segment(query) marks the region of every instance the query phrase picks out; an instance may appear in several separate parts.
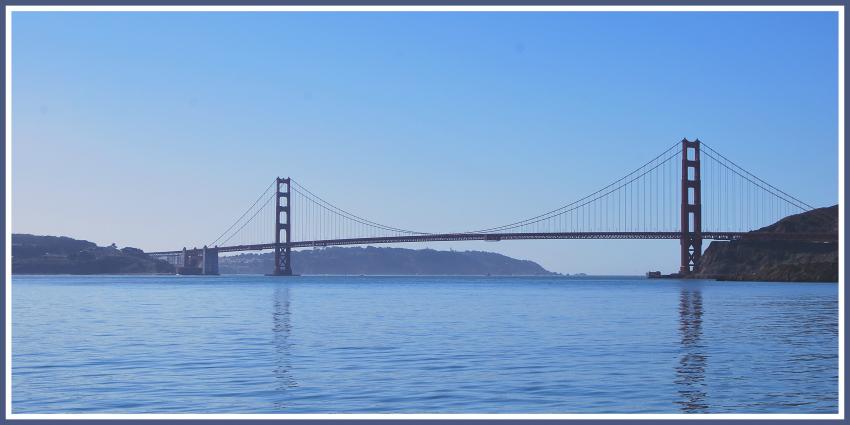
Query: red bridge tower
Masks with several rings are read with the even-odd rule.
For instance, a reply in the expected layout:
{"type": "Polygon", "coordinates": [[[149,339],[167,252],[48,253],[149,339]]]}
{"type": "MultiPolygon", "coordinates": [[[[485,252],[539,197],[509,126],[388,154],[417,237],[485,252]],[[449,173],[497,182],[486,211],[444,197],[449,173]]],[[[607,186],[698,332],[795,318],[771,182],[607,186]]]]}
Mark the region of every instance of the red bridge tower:
{"type": "Polygon", "coordinates": [[[290,183],[290,178],[282,178],[278,177],[276,180],[276,203],[275,226],[275,259],[273,275],[280,276],[292,276],[291,261],[291,208],[290,183]],[[285,230],[285,242],[281,244],[280,232],[285,230]],[[286,199],[285,205],[281,205],[281,199],[286,199]],[[285,185],[285,191],[281,189],[285,185]],[[280,219],[283,214],[284,220],[280,219]]]}
{"type": "Polygon", "coordinates": [[[694,272],[699,265],[702,251],[701,208],[700,146],[699,138],[692,142],[682,139],[682,181],[681,188],[682,192],[681,215],[681,236],[680,240],[681,250],[681,259],[680,274],[688,274],[694,272]]]}

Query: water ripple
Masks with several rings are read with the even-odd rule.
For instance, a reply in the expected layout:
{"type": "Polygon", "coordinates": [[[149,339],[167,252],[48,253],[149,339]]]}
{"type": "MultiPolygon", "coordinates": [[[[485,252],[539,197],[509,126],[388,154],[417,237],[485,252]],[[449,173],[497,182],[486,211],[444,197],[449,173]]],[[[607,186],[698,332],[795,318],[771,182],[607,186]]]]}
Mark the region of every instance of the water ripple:
{"type": "Polygon", "coordinates": [[[395,413],[833,413],[837,411],[838,314],[836,284],[772,284],[768,283],[651,281],[631,279],[497,278],[302,277],[284,280],[257,276],[183,279],[171,276],[16,276],[13,280],[12,377],[13,413],[156,413],[163,412],[310,413],[390,412],[395,413]]]}

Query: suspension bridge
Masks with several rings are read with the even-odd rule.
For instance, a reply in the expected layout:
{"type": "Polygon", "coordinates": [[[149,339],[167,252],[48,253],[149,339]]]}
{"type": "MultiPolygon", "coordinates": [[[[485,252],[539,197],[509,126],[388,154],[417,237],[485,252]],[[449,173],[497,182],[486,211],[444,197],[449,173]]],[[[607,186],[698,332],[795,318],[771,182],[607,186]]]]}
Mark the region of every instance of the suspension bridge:
{"type": "Polygon", "coordinates": [[[829,242],[837,241],[837,233],[781,233],[758,230],[787,216],[815,210],[812,206],[759,178],[703,142],[683,139],[631,172],[596,191],[568,204],[541,214],[499,226],[461,232],[441,233],[416,231],[380,224],[344,210],[320,197],[291,178],[276,178],[244,213],[216,238],[202,248],[147,253],[174,264],[180,274],[218,274],[218,253],[227,252],[274,250],[274,267],[270,275],[292,276],[291,252],[292,248],[440,241],[489,241],[543,239],[676,239],[680,241],[680,274],[690,274],[699,267],[703,241],[748,239],[829,242]]]}

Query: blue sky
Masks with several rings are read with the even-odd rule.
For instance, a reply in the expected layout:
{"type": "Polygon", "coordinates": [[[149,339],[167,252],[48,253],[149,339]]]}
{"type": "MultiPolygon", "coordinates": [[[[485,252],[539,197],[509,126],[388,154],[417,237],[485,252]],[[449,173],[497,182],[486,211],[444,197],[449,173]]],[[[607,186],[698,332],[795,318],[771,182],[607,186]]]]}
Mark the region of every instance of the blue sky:
{"type": "MultiPolygon", "coordinates": [[[[837,204],[837,15],[831,13],[15,13],[13,17],[13,90],[12,223],[14,232],[63,235],[155,251],[202,244],[231,224],[276,175],[290,176],[338,206],[387,225],[431,231],[453,231],[495,226],[553,209],[606,185],[684,137],[699,138],[769,182],[815,206],[837,204]]],[[[678,268],[678,241],[520,241],[497,243],[434,243],[409,246],[490,250],[537,261],[554,271],[622,274],[678,268]]]]}

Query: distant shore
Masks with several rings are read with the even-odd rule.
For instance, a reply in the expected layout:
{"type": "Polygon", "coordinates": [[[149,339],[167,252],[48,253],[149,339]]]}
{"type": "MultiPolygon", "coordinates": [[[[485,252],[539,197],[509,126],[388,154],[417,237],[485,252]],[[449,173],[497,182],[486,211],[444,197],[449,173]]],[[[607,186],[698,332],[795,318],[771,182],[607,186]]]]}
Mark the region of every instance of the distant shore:
{"type": "MultiPolygon", "coordinates": [[[[297,251],[292,254],[295,273],[305,275],[333,275],[356,276],[362,275],[437,276],[561,276],[561,274],[549,271],[533,261],[516,259],[492,252],[476,251],[443,251],[428,249],[378,248],[369,246],[342,248],[336,247],[297,251]]],[[[176,274],[176,269],[172,264],[152,258],[140,250],[132,247],[119,248],[115,246],[100,247],[92,242],[65,237],[12,234],[12,273],[17,275],[28,274],[40,274],[97,275],[102,274],[125,275],[159,275],[176,274]]],[[[274,253],[223,255],[219,260],[221,274],[264,274],[273,269],[274,253]]]]}

